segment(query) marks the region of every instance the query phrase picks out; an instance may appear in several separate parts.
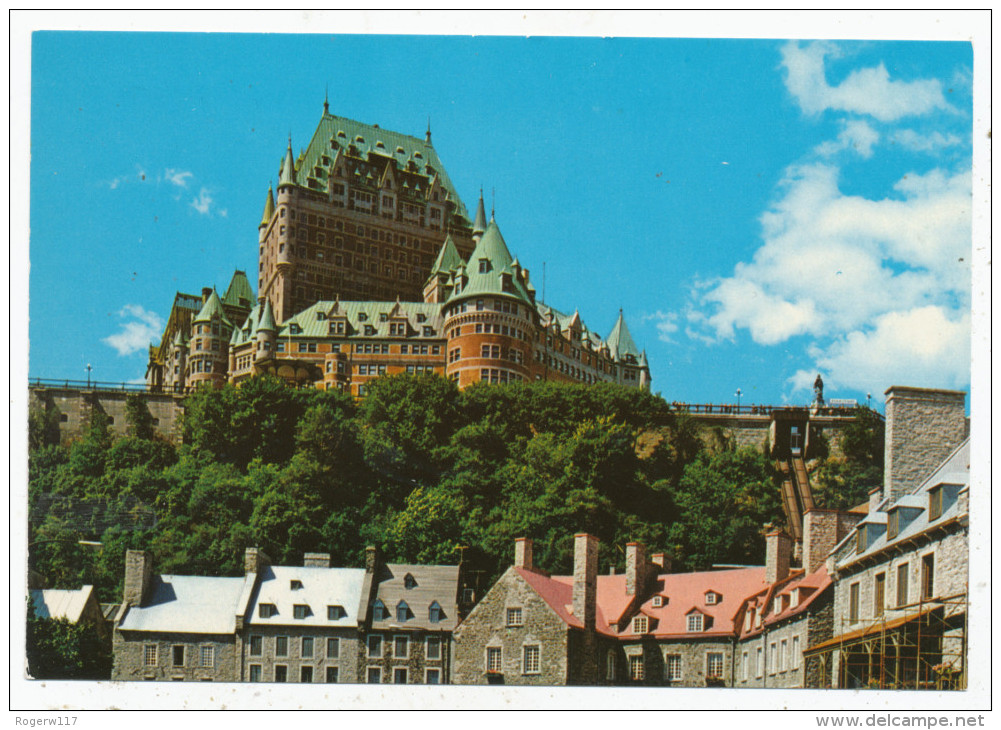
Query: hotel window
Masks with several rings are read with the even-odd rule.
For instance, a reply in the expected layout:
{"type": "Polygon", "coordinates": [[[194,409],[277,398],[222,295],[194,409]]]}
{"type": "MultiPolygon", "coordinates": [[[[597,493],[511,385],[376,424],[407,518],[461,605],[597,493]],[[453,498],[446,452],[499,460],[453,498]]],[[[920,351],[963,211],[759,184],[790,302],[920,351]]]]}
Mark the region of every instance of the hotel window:
{"type": "Polygon", "coordinates": [[[665,676],[668,681],[680,681],[682,678],[682,658],[680,654],[668,654],[665,658],[665,676]]]}
{"type": "Polygon", "coordinates": [[[440,637],[434,636],[429,636],[426,638],[425,653],[425,658],[428,660],[437,660],[441,659],[441,641],[440,637]]]}
{"type": "Polygon", "coordinates": [[[896,575],[897,579],[896,594],[897,606],[905,606],[908,602],[908,594],[909,590],[908,581],[908,577],[909,565],[906,563],[898,566],[896,575]]]}
{"type": "Polygon", "coordinates": [[[339,655],[339,638],[335,637],[328,637],[326,644],[326,659],[336,659],[339,655]]]}
{"type": "Polygon", "coordinates": [[[645,669],[642,655],[634,655],[629,657],[629,665],[630,679],[633,681],[643,681],[645,674],[645,669]]]}
{"type": "Polygon", "coordinates": [[[704,619],[703,615],[699,613],[688,614],[687,621],[687,631],[692,632],[699,632],[703,631],[704,619]]]}
{"type": "Polygon", "coordinates": [[[274,669],[274,681],[277,683],[283,683],[287,682],[287,677],[288,667],[285,665],[276,665],[274,669]]]}
{"type": "Polygon", "coordinates": [[[515,607],[513,608],[507,608],[506,613],[506,625],[509,627],[517,627],[523,625],[523,610],[519,607],[515,607]]]}
{"type": "Polygon", "coordinates": [[[149,644],[144,646],[144,666],[157,666],[157,646],[149,644]]]}
{"type": "Polygon", "coordinates": [[[707,655],[707,670],[706,672],[709,677],[722,678],[724,674],[724,654],[721,652],[709,652],[707,655]]]}
{"type": "Polygon", "coordinates": [[[185,647],[182,645],[174,645],[172,648],[173,667],[183,667],[185,662],[184,663],[185,647]]]}
{"type": "Polygon", "coordinates": [[[302,637],[301,642],[301,658],[312,658],[314,649],[314,637],[302,637]]]}
{"type": "Polygon", "coordinates": [[[214,665],[214,647],[210,646],[202,646],[200,652],[200,659],[201,667],[206,668],[212,668],[214,665]]]}
{"type": "Polygon", "coordinates": [[[878,617],[883,615],[885,608],[885,593],[886,575],[884,571],[875,575],[874,580],[874,617],[878,617]]]}
{"type": "Polygon", "coordinates": [[[283,657],[288,656],[289,636],[276,636],[275,652],[276,656],[283,657]]]}
{"type": "Polygon", "coordinates": [[[923,600],[929,600],[935,595],[934,590],[934,554],[928,554],[922,557],[921,596],[923,600]]]}
{"type": "Polygon", "coordinates": [[[791,668],[795,670],[799,669],[801,664],[800,641],[799,635],[792,638],[792,645],[791,668]]]}
{"type": "Polygon", "coordinates": [[[334,666],[332,667],[328,666],[326,669],[326,683],[338,683],[338,667],[334,666]]]}
{"type": "Polygon", "coordinates": [[[377,658],[382,656],[382,637],[379,635],[371,635],[367,637],[367,644],[368,656],[372,658],[377,658]]]}
{"type": "Polygon", "coordinates": [[[441,684],[441,670],[437,668],[428,668],[425,672],[425,683],[431,685],[437,685],[441,684]]]}
{"type": "Polygon", "coordinates": [[[487,647],[486,652],[486,671],[489,673],[500,673],[502,670],[502,651],[501,647],[487,647]]]}
{"type": "Polygon", "coordinates": [[[300,669],[300,683],[312,683],[313,679],[313,666],[302,666],[300,669]]]}
{"type": "Polygon", "coordinates": [[[541,672],[540,661],[540,646],[536,645],[523,646],[523,674],[537,674],[541,672]]]}
{"type": "Polygon", "coordinates": [[[394,637],[394,658],[407,658],[409,655],[409,637],[405,635],[398,635],[394,637]]]}
{"type": "Polygon", "coordinates": [[[249,666],[249,682],[262,682],[262,665],[258,664],[253,664],[249,666]]]}
{"type": "Polygon", "coordinates": [[[407,668],[394,668],[393,673],[393,684],[407,684],[407,668]]]}
{"type": "Polygon", "coordinates": [[[367,683],[373,684],[377,684],[382,682],[382,669],[379,667],[369,667],[367,671],[367,683]]]}
{"type": "Polygon", "coordinates": [[[850,623],[857,623],[859,619],[859,607],[860,585],[858,582],[851,584],[849,598],[849,619],[850,623]]]}
{"type": "Polygon", "coordinates": [[[263,640],[261,636],[250,636],[250,656],[261,656],[263,653],[263,640]]]}

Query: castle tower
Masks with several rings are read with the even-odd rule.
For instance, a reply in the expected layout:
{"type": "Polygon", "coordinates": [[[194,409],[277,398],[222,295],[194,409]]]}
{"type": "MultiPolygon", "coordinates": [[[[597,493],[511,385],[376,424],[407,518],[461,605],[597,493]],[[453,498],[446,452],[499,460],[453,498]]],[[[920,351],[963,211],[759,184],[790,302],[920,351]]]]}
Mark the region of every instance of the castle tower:
{"type": "Polygon", "coordinates": [[[187,384],[192,387],[208,385],[219,388],[227,379],[229,342],[233,327],[225,315],[222,302],[214,288],[203,290],[204,304],[197,316],[193,319],[188,354],[188,373],[187,384]]]}
{"type": "Polygon", "coordinates": [[[466,264],[454,271],[454,286],[444,309],[447,350],[446,375],[463,388],[477,381],[504,383],[530,379],[530,363],[537,316],[533,301],[526,286],[527,277],[511,255],[496,223],[491,221],[466,264]]]}
{"type": "Polygon", "coordinates": [[[651,380],[645,356],[636,345],[630,333],[620,308],[618,319],[606,341],[608,346],[610,355],[616,365],[615,382],[621,384],[649,388],[651,380]]]}
{"type": "Polygon", "coordinates": [[[472,228],[472,238],[474,242],[478,244],[487,227],[482,188],[481,189],[475,219],[472,228]]]}
{"type": "Polygon", "coordinates": [[[273,356],[277,334],[277,330],[270,301],[265,300],[262,305],[260,319],[256,327],[256,340],[254,362],[260,362],[273,356]]]}
{"type": "Polygon", "coordinates": [[[446,301],[451,294],[453,286],[452,272],[464,264],[450,234],[448,235],[438,254],[424,289],[424,301],[428,303],[440,303],[446,301]]]}

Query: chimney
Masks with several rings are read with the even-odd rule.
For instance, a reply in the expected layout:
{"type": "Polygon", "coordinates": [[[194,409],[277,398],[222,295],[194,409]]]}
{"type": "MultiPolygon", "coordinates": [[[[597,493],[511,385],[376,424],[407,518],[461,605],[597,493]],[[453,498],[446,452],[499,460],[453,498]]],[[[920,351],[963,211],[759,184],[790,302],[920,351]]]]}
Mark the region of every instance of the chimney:
{"type": "Polygon", "coordinates": [[[672,561],[665,553],[656,553],[651,556],[651,561],[654,566],[656,566],[656,570],[657,574],[671,573],[672,561]]]}
{"type": "Polygon", "coordinates": [[[515,553],[514,566],[520,568],[530,570],[534,570],[533,559],[533,541],[529,538],[520,537],[515,539],[515,553]]]}
{"type": "Polygon", "coordinates": [[[776,530],[766,534],[766,582],[771,584],[785,579],[789,574],[792,551],[792,540],[784,531],[776,530]]]}
{"type": "Polygon", "coordinates": [[[379,549],[374,546],[367,546],[365,552],[365,567],[366,573],[375,574],[377,566],[380,559],[379,549]]]}
{"type": "Polygon", "coordinates": [[[309,567],[330,568],[331,564],[331,555],[328,553],[304,553],[304,567],[309,567]]]}
{"type": "Polygon", "coordinates": [[[647,567],[645,546],[637,542],[631,542],[626,544],[626,595],[642,594],[645,588],[647,567]]]}
{"type": "Polygon", "coordinates": [[[807,575],[811,574],[824,564],[827,557],[839,541],[839,526],[841,522],[838,512],[834,510],[826,510],[814,509],[806,512],[803,517],[802,565],[807,575]]]}
{"type": "Polygon", "coordinates": [[[966,439],[965,392],[892,386],[886,391],[885,410],[884,472],[883,496],[892,505],[902,496],[911,492],[966,439]]]}
{"type": "Polygon", "coordinates": [[[575,534],[574,551],[574,567],[572,597],[573,615],[583,622],[586,631],[595,629],[596,614],[597,573],[598,563],[598,538],[584,533],[575,534]]]}
{"type": "Polygon", "coordinates": [[[152,577],[152,557],[147,551],[135,550],[127,550],[124,583],[124,602],[132,606],[141,606],[144,600],[148,598],[152,577]]]}
{"type": "Polygon", "coordinates": [[[246,574],[256,574],[262,572],[264,568],[271,564],[269,557],[262,551],[258,548],[254,547],[250,547],[245,550],[245,556],[244,569],[246,574]]]}
{"type": "Polygon", "coordinates": [[[213,291],[211,287],[203,287],[201,293],[202,304],[204,305],[208,299],[211,295],[213,291]]]}

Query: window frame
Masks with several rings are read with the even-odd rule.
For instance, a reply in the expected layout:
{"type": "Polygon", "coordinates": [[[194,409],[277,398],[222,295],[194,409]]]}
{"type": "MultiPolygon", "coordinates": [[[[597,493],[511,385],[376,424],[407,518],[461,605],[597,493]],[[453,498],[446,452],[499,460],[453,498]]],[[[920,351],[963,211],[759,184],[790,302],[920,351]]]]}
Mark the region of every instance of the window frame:
{"type": "Polygon", "coordinates": [[[275,656],[284,658],[289,656],[289,636],[285,635],[275,636],[275,656]]]}
{"type": "Polygon", "coordinates": [[[263,636],[259,635],[251,635],[249,638],[249,656],[263,656],[263,636]],[[255,643],[256,645],[256,652],[255,649],[255,643]]]}
{"type": "Polygon", "coordinates": [[[671,653],[665,655],[665,676],[666,680],[671,682],[683,680],[683,659],[681,653],[671,653]],[[677,666],[677,677],[673,676],[673,667],[675,663],[677,666]]]}
{"type": "Polygon", "coordinates": [[[896,566],[896,606],[900,607],[908,605],[909,591],[909,561],[896,566]]]}
{"type": "Polygon", "coordinates": [[[882,571],[874,575],[873,594],[873,605],[874,617],[878,618],[884,615],[886,607],[886,571],[882,571]]]}
{"type": "Polygon", "coordinates": [[[859,622],[860,616],[859,606],[860,600],[860,582],[857,581],[850,584],[849,589],[849,602],[848,613],[849,623],[854,624],[859,622]]]}
{"type": "Polygon", "coordinates": [[[176,668],[185,666],[185,655],[186,653],[184,644],[172,644],[171,651],[172,667],[176,668]],[[178,662],[178,651],[180,654],[180,659],[178,662]]]}
{"type": "Polygon", "coordinates": [[[392,655],[394,659],[405,659],[409,658],[410,650],[410,639],[409,635],[403,634],[396,634],[393,638],[393,651],[392,655]],[[399,652],[401,641],[404,648],[402,653],[399,652]]]}
{"type": "Polygon", "coordinates": [[[340,643],[340,637],[326,637],[326,659],[339,659],[340,643]],[[334,651],[330,652],[333,645],[334,651]]]}
{"type": "Polygon", "coordinates": [[[696,633],[703,632],[705,624],[704,617],[702,613],[696,611],[691,613],[686,616],[686,631],[690,633],[696,633]],[[693,620],[694,624],[697,628],[693,628],[693,620]]]}
{"type": "Polygon", "coordinates": [[[522,646],[522,675],[536,675],[541,674],[541,645],[537,643],[532,644],[526,644],[522,646]]]}
{"type": "Polygon", "coordinates": [[[506,607],[505,618],[506,616],[506,627],[520,627],[524,626],[524,617],[523,608],[519,606],[506,607]]]}
{"type": "Polygon", "coordinates": [[[499,674],[503,672],[503,647],[499,646],[487,646],[485,648],[484,663],[486,674],[499,674]]]}
{"type": "Polygon", "coordinates": [[[383,636],[379,634],[369,634],[366,638],[366,656],[369,658],[382,658],[384,655],[383,636]],[[373,643],[377,644],[377,651],[373,651],[373,643]]]}
{"type": "Polygon", "coordinates": [[[248,667],[248,682],[263,682],[263,664],[250,664],[248,667]]]}
{"type": "Polygon", "coordinates": [[[200,647],[199,656],[200,668],[214,668],[215,664],[215,646],[211,644],[202,644],[200,647]],[[208,657],[208,662],[206,662],[206,657],[208,657]]]}
{"type": "Polygon", "coordinates": [[[143,663],[144,667],[154,667],[158,666],[158,645],[156,644],[146,643],[143,647],[143,663]]]}
{"type": "Polygon", "coordinates": [[[314,658],[315,650],[315,639],[311,636],[303,636],[300,640],[300,658],[305,659],[310,659],[314,658]],[[308,647],[308,654],[307,651],[307,645],[308,647]]]}
{"type": "Polygon", "coordinates": [[[628,669],[630,682],[641,682],[645,680],[645,663],[643,654],[632,654],[628,656],[628,669]]]}
{"type": "Polygon", "coordinates": [[[921,556],[921,573],[920,578],[921,582],[920,589],[921,600],[925,601],[933,599],[935,595],[935,552],[930,552],[921,556]]]}
{"type": "Polygon", "coordinates": [[[725,652],[707,651],[706,656],[706,676],[721,679],[725,677],[725,652]],[[715,658],[718,658],[719,669],[718,673],[713,673],[713,663],[715,658]]]}
{"type": "Polygon", "coordinates": [[[425,636],[425,661],[440,661],[442,657],[442,639],[440,636],[432,635],[425,636]],[[432,657],[431,649],[432,645],[436,647],[435,655],[432,657]]]}

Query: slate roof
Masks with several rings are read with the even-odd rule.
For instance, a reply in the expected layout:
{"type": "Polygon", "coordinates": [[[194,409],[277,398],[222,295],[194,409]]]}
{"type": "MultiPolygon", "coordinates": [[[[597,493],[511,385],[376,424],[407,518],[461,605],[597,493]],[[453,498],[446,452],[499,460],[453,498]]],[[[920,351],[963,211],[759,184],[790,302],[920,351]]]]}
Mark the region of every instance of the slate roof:
{"type": "Polygon", "coordinates": [[[459,566],[400,564],[389,564],[383,565],[377,577],[376,599],[381,600],[388,611],[388,617],[381,620],[372,619],[372,629],[391,630],[395,628],[451,631],[455,629],[458,619],[459,566]],[[405,601],[412,616],[405,622],[397,622],[397,607],[400,601],[405,601]],[[440,622],[430,622],[429,609],[434,602],[438,603],[444,615],[440,622]],[[407,575],[413,578],[412,587],[408,587],[407,575]]]}
{"type": "Polygon", "coordinates": [[[634,342],[620,310],[619,316],[607,340],[613,359],[618,360],[622,360],[627,355],[631,355],[638,359],[641,357],[641,352],[634,342]]]}
{"type": "Polygon", "coordinates": [[[349,301],[331,301],[319,301],[290,318],[278,328],[279,339],[294,337],[313,338],[329,336],[329,319],[346,315],[351,331],[346,336],[364,337],[366,324],[374,328],[374,334],[370,337],[389,338],[390,317],[404,316],[414,331],[410,339],[423,339],[423,327],[428,326],[433,328],[435,340],[444,338],[442,330],[444,319],[442,315],[442,304],[421,302],[349,301]],[[297,334],[291,332],[292,324],[300,330],[297,334]],[[380,321],[380,314],[388,315],[386,321],[380,321]],[[424,315],[425,321],[419,322],[419,315],[424,315]]]}
{"type": "Polygon", "coordinates": [[[279,625],[336,627],[358,625],[358,609],[361,599],[365,570],[357,568],[302,567],[290,566],[269,566],[262,571],[259,586],[253,595],[248,613],[249,624],[256,626],[279,625]],[[259,607],[262,603],[276,606],[278,614],[265,618],[261,616],[259,607]],[[294,605],[305,605],[310,607],[306,618],[295,619],[294,605]],[[343,610],[335,621],[328,619],[328,606],[340,606],[343,610]],[[293,588],[293,580],[301,583],[301,588],[293,588]]]}
{"type": "Polygon", "coordinates": [[[149,598],[141,607],[130,606],[119,626],[120,630],[129,631],[173,632],[203,634],[231,634],[235,632],[235,618],[241,607],[239,601],[247,581],[252,581],[254,577],[215,577],[161,575],[153,577],[149,598]]]}
{"type": "Polygon", "coordinates": [[[928,491],[944,484],[956,485],[956,492],[969,487],[970,442],[968,437],[940,466],[909,494],[902,497],[893,505],[881,504],[878,509],[868,514],[835,550],[848,543],[850,547],[836,566],[839,570],[863,558],[879,552],[892,545],[901,543],[931,528],[965,516],[961,511],[959,499],[953,499],[935,520],[929,520],[928,501],[928,491]],[[889,539],[885,531],[873,540],[863,553],[857,554],[856,536],[858,528],[867,524],[885,525],[888,520],[887,510],[899,506],[921,511],[909,522],[903,526],[895,537],[889,539]]]}
{"type": "Polygon", "coordinates": [[[81,617],[83,611],[88,601],[93,594],[93,585],[86,585],[76,590],[47,589],[31,590],[30,593],[36,616],[40,618],[65,619],[75,624],[81,617]]]}
{"type": "Polygon", "coordinates": [[[225,305],[237,307],[248,306],[254,302],[255,298],[250,284],[244,271],[240,270],[236,270],[224,295],[222,301],[225,305]]]}

